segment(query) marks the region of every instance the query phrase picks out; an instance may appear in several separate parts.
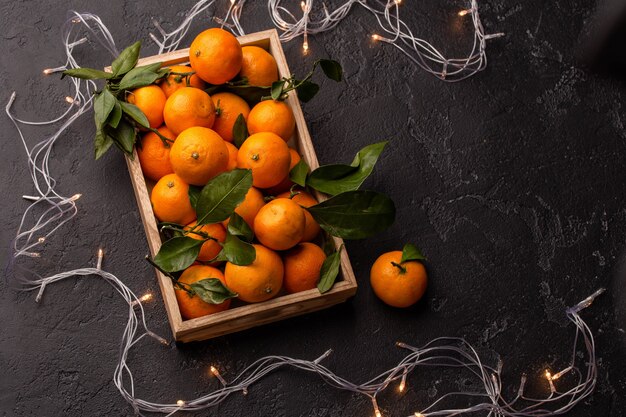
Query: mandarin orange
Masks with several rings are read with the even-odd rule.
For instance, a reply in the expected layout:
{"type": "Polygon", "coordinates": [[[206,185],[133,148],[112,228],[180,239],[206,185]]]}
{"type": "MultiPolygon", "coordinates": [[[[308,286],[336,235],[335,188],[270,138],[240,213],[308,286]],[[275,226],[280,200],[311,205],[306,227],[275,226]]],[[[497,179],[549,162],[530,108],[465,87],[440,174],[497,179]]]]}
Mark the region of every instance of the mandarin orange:
{"type": "Polygon", "coordinates": [[[174,65],[169,67],[172,73],[171,75],[161,81],[159,85],[164,92],[166,97],[170,97],[176,91],[183,87],[192,87],[200,89],[204,89],[206,86],[205,82],[196,75],[197,74],[183,76],[182,74],[192,73],[193,72],[192,68],[182,65],[174,65]]]}
{"type": "MultiPolygon", "coordinates": [[[[241,203],[236,207],[235,212],[244,219],[249,226],[253,228],[255,218],[260,209],[266,204],[262,193],[254,187],[250,187],[242,203],[241,203]]],[[[226,219],[223,223],[226,228],[230,220],[229,219],[226,219]]]]}
{"type": "Polygon", "coordinates": [[[231,33],[219,28],[212,28],[199,33],[191,44],[189,51],[189,57],[191,66],[199,77],[210,84],[217,85],[225,83],[237,75],[241,69],[242,61],[242,49],[237,39],[231,33]]]}
{"type": "Polygon", "coordinates": [[[162,222],[170,222],[185,225],[194,220],[196,214],[190,202],[188,194],[189,185],[175,174],[169,174],[162,177],[155,185],[151,193],[151,202],[155,216],[162,222]]]}
{"type": "Polygon", "coordinates": [[[276,185],[282,181],[289,172],[291,154],[287,145],[279,136],[268,132],[253,134],[247,138],[239,149],[238,156],[238,168],[252,169],[253,181],[253,186],[260,188],[268,188],[276,185]]]}
{"type": "Polygon", "coordinates": [[[291,157],[289,171],[288,175],[278,184],[272,187],[265,189],[266,194],[276,196],[289,190],[294,184],[291,180],[289,174],[294,167],[300,162],[301,158],[297,151],[293,148],[289,148],[290,156],[291,157]]]}
{"type": "Polygon", "coordinates": [[[318,246],[311,243],[305,242],[297,245],[283,254],[284,272],[284,277],[283,286],[288,293],[292,293],[309,290],[315,288],[320,277],[321,268],[326,258],[324,251],[318,246]]]}
{"type": "Polygon", "coordinates": [[[225,143],[221,137],[211,129],[200,127],[191,127],[179,134],[170,151],[170,159],[174,172],[189,184],[203,186],[211,179],[226,170],[229,158],[229,153],[225,143]]]}
{"type": "MultiPolygon", "coordinates": [[[[196,260],[203,261],[209,261],[213,259],[218,255],[222,248],[220,243],[224,243],[226,236],[226,231],[223,225],[219,223],[214,224],[205,224],[198,228],[193,232],[188,233],[187,236],[196,239],[201,240],[205,238],[201,233],[206,234],[208,237],[213,238],[203,243],[198,256],[196,260]],[[200,233],[195,233],[195,231],[200,232],[200,233]]],[[[186,229],[191,230],[196,226],[197,222],[194,221],[188,225],[186,229]]]]}
{"type": "Polygon", "coordinates": [[[156,128],[162,125],[164,120],[164,115],[163,115],[166,99],[165,93],[156,85],[148,85],[150,86],[141,87],[128,93],[127,102],[136,105],[144,114],[148,120],[151,128],[156,128]]]}
{"type": "Polygon", "coordinates": [[[172,143],[176,137],[166,126],[162,126],[157,129],[160,134],[172,141],[166,142],[153,132],[146,133],[141,139],[141,146],[136,148],[143,174],[148,178],[154,181],[158,181],[163,176],[174,172],[171,166],[169,155],[172,143]]]}
{"type": "MultiPolygon", "coordinates": [[[[182,317],[187,320],[192,319],[227,310],[230,306],[231,300],[229,299],[219,304],[211,304],[204,301],[197,295],[191,295],[187,292],[181,289],[176,289],[175,292],[182,317]]],[[[204,279],[213,278],[219,279],[225,285],[225,280],[224,276],[220,270],[210,266],[200,265],[192,265],[183,272],[178,281],[184,284],[191,284],[204,279]]]]}
{"type": "Polygon", "coordinates": [[[215,118],[215,109],[210,96],[204,91],[197,88],[189,87],[181,87],[168,98],[162,111],[165,123],[170,130],[176,134],[180,134],[182,131],[191,127],[201,127],[210,128],[213,126],[215,118]]]}
{"type": "Polygon", "coordinates": [[[234,94],[226,92],[218,93],[211,96],[213,102],[216,109],[216,116],[213,128],[226,142],[233,142],[233,128],[237,119],[240,114],[247,120],[250,108],[246,101],[234,94]]]}
{"type": "Polygon", "coordinates": [[[271,86],[273,82],[278,80],[278,69],[274,57],[265,50],[257,46],[244,46],[242,49],[242,66],[239,75],[248,79],[248,85],[261,86],[271,86]]]}
{"type": "Polygon", "coordinates": [[[300,242],[304,235],[306,223],[306,219],[304,211],[297,203],[287,198],[278,198],[269,202],[259,210],[254,220],[254,231],[257,239],[264,245],[271,249],[278,250],[285,250],[294,246],[300,242]]]}
{"type": "Polygon", "coordinates": [[[284,269],[282,261],[279,255],[264,246],[257,244],[253,244],[256,251],[256,258],[252,264],[244,266],[240,266],[227,262],[225,269],[225,273],[226,285],[233,291],[237,292],[240,300],[252,303],[265,301],[277,295],[282,287],[284,269]]]}
{"type": "MultiPolygon", "coordinates": [[[[290,191],[277,195],[278,198],[290,198],[302,207],[305,208],[318,204],[318,201],[310,194],[304,191],[296,191],[292,198],[290,191]]],[[[306,242],[311,241],[319,235],[320,231],[320,227],[308,210],[304,210],[306,221],[304,234],[301,241],[306,242]]]]}
{"type": "Polygon", "coordinates": [[[408,261],[401,264],[402,251],[392,251],[381,255],[374,263],[370,272],[370,280],[372,288],[377,297],[390,306],[402,308],[411,306],[419,301],[425,292],[427,287],[427,274],[423,264],[416,261],[408,261]]]}
{"type": "Polygon", "coordinates": [[[226,169],[226,171],[230,171],[236,168],[237,168],[237,161],[238,149],[232,143],[228,142],[224,142],[228,150],[228,158],[229,156],[228,163],[226,169]]]}
{"type": "Polygon", "coordinates": [[[248,130],[250,134],[262,132],[271,132],[279,136],[285,141],[289,141],[295,130],[295,118],[291,109],[287,103],[283,101],[265,100],[255,105],[250,112],[248,116],[247,123],[248,130]]]}

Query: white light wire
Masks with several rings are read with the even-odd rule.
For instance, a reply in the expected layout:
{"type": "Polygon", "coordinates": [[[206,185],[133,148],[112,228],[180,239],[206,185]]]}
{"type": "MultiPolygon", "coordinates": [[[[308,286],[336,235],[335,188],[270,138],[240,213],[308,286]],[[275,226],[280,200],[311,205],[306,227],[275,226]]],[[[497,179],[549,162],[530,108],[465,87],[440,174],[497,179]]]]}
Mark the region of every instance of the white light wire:
{"type": "Polygon", "coordinates": [[[170,345],[167,340],[151,331],[146,324],[142,298],[138,297],[117,277],[101,269],[103,251],[98,253],[98,268],[82,268],[57,274],[44,278],[26,280],[25,291],[38,291],[36,301],[40,300],[45,289],[52,283],[75,277],[80,279],[101,278],[114,287],[128,305],[128,320],[122,336],[121,350],[113,378],[114,383],[120,393],[139,416],[145,413],[158,413],[170,416],[180,411],[198,411],[216,407],[233,394],[240,393],[245,395],[252,386],[270,374],[284,367],[289,367],[316,374],[327,384],[335,388],[363,395],[371,400],[377,415],[383,415],[378,406],[377,396],[392,384],[401,381],[404,385],[411,373],[422,367],[456,368],[458,372],[465,371],[477,381],[482,389],[468,392],[449,392],[439,397],[429,405],[415,412],[414,416],[426,417],[445,416],[450,417],[468,413],[483,412],[488,416],[515,417],[546,417],[560,415],[567,412],[593,392],[597,379],[594,335],[579,314],[581,310],[589,306],[604,289],[598,291],[566,311],[567,316],[576,328],[573,346],[573,353],[569,366],[548,380],[551,388],[555,386],[556,375],[563,376],[572,374],[571,379],[578,379],[565,391],[561,392],[554,389],[544,398],[532,398],[524,396],[524,386],[527,377],[523,374],[516,398],[504,400],[501,376],[503,365],[500,360],[495,368],[485,363],[475,348],[464,339],[456,337],[439,337],[418,348],[398,341],[397,346],[410,352],[393,367],[365,382],[358,384],[340,376],[320,363],[332,353],[330,349],[316,360],[305,360],[282,356],[270,355],[257,360],[228,382],[213,365],[210,369],[220,381],[222,387],[197,398],[169,403],[155,403],[135,396],[135,381],[128,362],[129,351],[147,335],[164,345],[170,345]],[[461,408],[444,408],[447,402],[459,397],[473,401],[472,405],[461,408]],[[579,358],[576,353],[582,338],[587,356],[579,358]],[[577,366],[578,362],[582,364],[585,372],[581,372],[577,366]]]}

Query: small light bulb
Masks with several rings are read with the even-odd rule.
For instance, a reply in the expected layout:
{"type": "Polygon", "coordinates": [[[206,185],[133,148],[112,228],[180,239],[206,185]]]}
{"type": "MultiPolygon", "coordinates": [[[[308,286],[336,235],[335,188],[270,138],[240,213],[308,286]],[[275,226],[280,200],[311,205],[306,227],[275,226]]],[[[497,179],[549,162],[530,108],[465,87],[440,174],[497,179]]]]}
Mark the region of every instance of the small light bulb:
{"type": "Polygon", "coordinates": [[[230,0],[231,5],[234,5],[235,1],[236,0],[230,0]]]}
{"type": "Polygon", "coordinates": [[[98,249],[97,258],[97,263],[96,268],[100,270],[102,266],[103,256],[104,258],[104,252],[102,248],[100,248],[98,249]]]}
{"type": "Polygon", "coordinates": [[[458,16],[462,16],[461,17],[465,16],[473,11],[471,10],[473,9],[464,9],[466,10],[462,10],[458,12],[458,16]]]}
{"type": "Polygon", "coordinates": [[[178,399],[177,404],[179,407],[183,407],[185,405],[185,401],[181,400],[179,400],[178,399]]]}
{"type": "Polygon", "coordinates": [[[306,55],[308,52],[309,47],[308,45],[308,41],[304,41],[302,47],[303,49],[303,53],[306,55]]]}
{"type": "Polygon", "coordinates": [[[38,239],[38,243],[42,244],[43,243],[45,242],[46,238],[44,237],[39,237],[38,239]]]}
{"type": "Polygon", "coordinates": [[[78,193],[74,195],[68,200],[73,201],[75,201],[79,199],[82,195],[83,194],[78,193]]]}
{"type": "Polygon", "coordinates": [[[402,382],[400,383],[398,388],[399,392],[403,393],[405,389],[405,385],[406,385],[404,381],[400,381],[402,382]]]}
{"type": "Polygon", "coordinates": [[[376,409],[378,410],[375,410],[375,417],[382,417],[382,412],[381,414],[380,410],[376,409]]]}
{"type": "Polygon", "coordinates": [[[55,71],[51,70],[53,69],[47,68],[43,70],[43,74],[46,75],[52,74],[55,71]]]}
{"type": "Polygon", "coordinates": [[[81,21],[81,19],[77,17],[74,18],[70,20],[72,21],[70,22],[75,23],[80,23],[81,21]]]}
{"type": "Polygon", "coordinates": [[[416,412],[414,414],[415,417],[425,417],[422,413],[416,412]]]}
{"type": "Polygon", "coordinates": [[[372,40],[376,41],[380,40],[380,36],[377,34],[372,34],[371,36],[372,40]]]}
{"type": "Polygon", "coordinates": [[[227,383],[223,377],[221,375],[217,368],[213,366],[210,367],[210,371],[225,387],[227,384],[227,383]]]}
{"type": "Polygon", "coordinates": [[[306,12],[306,3],[303,1],[302,0],[300,4],[303,11],[304,12],[306,12]]]}
{"type": "Polygon", "coordinates": [[[146,293],[137,300],[135,300],[131,302],[131,306],[135,307],[136,306],[140,304],[142,302],[148,301],[153,298],[151,293],[146,293]]]}
{"type": "Polygon", "coordinates": [[[73,104],[74,103],[74,99],[72,97],[68,96],[66,96],[65,99],[65,101],[69,103],[69,104],[73,104]]]}
{"type": "Polygon", "coordinates": [[[547,370],[546,369],[545,374],[546,379],[551,380],[552,380],[552,376],[550,372],[547,370]]]}
{"type": "Polygon", "coordinates": [[[393,2],[397,5],[400,5],[402,2],[402,0],[396,0],[393,2]]]}

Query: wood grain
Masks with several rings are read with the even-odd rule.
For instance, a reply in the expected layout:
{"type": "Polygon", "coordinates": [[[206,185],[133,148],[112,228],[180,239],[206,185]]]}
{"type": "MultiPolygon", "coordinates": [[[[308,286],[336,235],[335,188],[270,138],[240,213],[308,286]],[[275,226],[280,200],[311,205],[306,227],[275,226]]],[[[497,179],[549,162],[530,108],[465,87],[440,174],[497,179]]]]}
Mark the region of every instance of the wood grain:
{"type": "MultiPolygon", "coordinates": [[[[178,341],[187,342],[207,339],[318,310],[343,302],[356,293],[357,284],[347,252],[344,247],[341,256],[341,272],[338,281],[332,289],[323,295],[316,289],[289,295],[284,295],[262,303],[245,305],[211,315],[191,320],[183,320],[176,299],[173,285],[169,278],[157,271],[157,277],[174,337],[178,341]]],[[[139,161],[135,153],[133,158],[126,159],[151,254],[156,255],[162,243],[150,201],[147,182],[143,175],[139,161]]],[[[297,95],[292,91],[288,96],[287,102],[293,111],[296,122],[296,132],[289,144],[298,150],[311,169],[317,168],[319,164],[297,95]]],[[[276,30],[268,30],[247,35],[237,38],[242,45],[255,45],[268,50],[276,59],[280,77],[290,77],[290,72],[276,30]]],[[[165,66],[188,62],[189,48],[140,59],[138,65],[146,65],[160,61],[165,66]]],[[[337,249],[343,244],[343,240],[339,238],[332,238],[337,249]]],[[[327,199],[325,195],[315,192],[316,198],[320,201],[327,199]]],[[[105,71],[111,71],[108,66],[105,71]]]]}

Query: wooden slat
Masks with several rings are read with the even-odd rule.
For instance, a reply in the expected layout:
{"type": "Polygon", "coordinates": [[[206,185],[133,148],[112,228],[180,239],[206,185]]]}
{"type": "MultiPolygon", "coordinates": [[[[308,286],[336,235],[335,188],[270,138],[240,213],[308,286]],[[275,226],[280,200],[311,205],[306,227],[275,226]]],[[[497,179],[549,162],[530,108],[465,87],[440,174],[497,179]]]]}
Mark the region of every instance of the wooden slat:
{"type": "MultiPolygon", "coordinates": [[[[157,277],[175,340],[186,342],[211,338],[329,307],[344,301],[356,293],[357,283],[345,248],[341,255],[341,278],[329,292],[321,294],[315,289],[294,294],[281,296],[262,303],[246,305],[196,319],[183,321],[176,299],[173,285],[169,278],[157,271],[157,277]]],[[[126,159],[151,253],[154,257],[162,243],[150,201],[148,188],[135,152],[135,157],[126,159]]],[[[314,170],[319,164],[297,95],[293,92],[287,97],[287,102],[293,110],[296,121],[296,133],[290,143],[295,146],[310,167],[314,170]]],[[[238,38],[241,44],[259,46],[269,51],[276,60],[280,76],[289,77],[290,73],[276,30],[270,30],[247,35],[238,38]]],[[[162,61],[165,66],[188,62],[189,48],[138,60],[140,66],[162,61]]],[[[337,249],[343,244],[343,240],[339,238],[332,238],[337,249]]],[[[315,192],[316,198],[320,201],[326,199],[325,195],[315,192]]],[[[110,72],[110,66],[104,69],[110,72]]]]}

